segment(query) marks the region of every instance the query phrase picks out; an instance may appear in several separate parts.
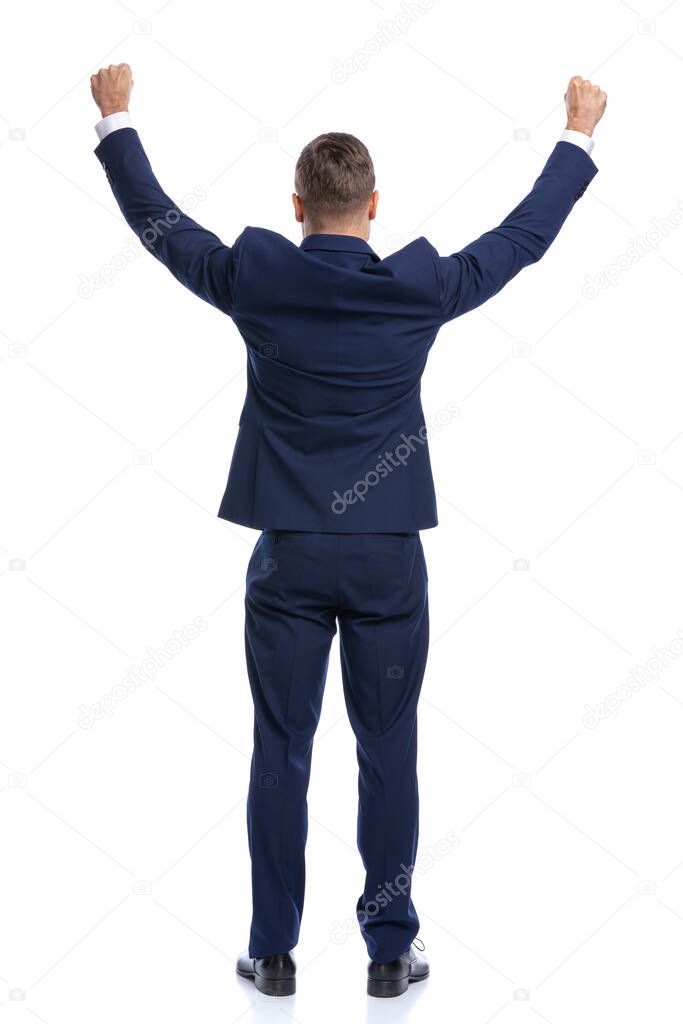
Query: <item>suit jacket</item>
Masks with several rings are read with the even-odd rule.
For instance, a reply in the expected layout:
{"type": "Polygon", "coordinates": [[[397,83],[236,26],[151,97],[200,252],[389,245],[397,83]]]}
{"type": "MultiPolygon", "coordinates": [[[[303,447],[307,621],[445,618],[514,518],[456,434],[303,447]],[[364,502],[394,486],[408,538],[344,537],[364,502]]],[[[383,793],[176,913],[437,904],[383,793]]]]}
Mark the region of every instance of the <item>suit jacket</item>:
{"type": "Polygon", "coordinates": [[[423,236],[383,259],[362,238],[330,234],[309,234],[299,246],[274,231],[248,226],[230,246],[179,210],[158,183],[135,129],[126,127],[107,135],[95,150],[126,221],[149,250],[190,290],[232,318],[247,347],[247,389],[226,489],[218,515],[252,528],[332,532],[397,532],[422,530],[437,525],[436,505],[419,384],[431,346],[443,324],[477,307],[495,294],[523,268],[541,259],[598,168],[579,146],[559,141],[528,196],[498,226],[451,256],[441,256],[423,236]]]}

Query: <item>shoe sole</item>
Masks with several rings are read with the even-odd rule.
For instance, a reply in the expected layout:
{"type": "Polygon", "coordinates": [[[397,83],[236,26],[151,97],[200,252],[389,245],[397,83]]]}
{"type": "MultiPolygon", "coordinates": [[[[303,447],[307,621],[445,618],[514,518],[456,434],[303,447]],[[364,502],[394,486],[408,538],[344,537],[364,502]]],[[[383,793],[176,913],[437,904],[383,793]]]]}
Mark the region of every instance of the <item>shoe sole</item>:
{"type": "Polygon", "coordinates": [[[418,977],[407,977],[396,980],[376,980],[368,978],[367,985],[367,994],[371,996],[382,998],[389,998],[398,996],[403,994],[408,990],[409,984],[426,980],[430,975],[426,974],[418,977]]]}
{"type": "Polygon", "coordinates": [[[236,973],[242,978],[253,981],[257,990],[263,994],[270,996],[280,997],[289,996],[295,994],[296,988],[296,981],[294,977],[278,979],[268,979],[251,972],[243,972],[238,970],[236,973]]]}

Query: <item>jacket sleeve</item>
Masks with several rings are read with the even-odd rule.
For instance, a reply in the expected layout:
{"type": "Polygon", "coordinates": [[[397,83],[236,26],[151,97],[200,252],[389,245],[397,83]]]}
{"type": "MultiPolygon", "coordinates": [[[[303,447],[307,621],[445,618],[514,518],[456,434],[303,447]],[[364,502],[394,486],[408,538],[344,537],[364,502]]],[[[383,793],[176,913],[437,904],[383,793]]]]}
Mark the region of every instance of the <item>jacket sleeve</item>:
{"type": "Polygon", "coordinates": [[[226,314],[230,314],[234,303],[234,291],[236,282],[240,238],[232,247],[224,244],[216,235],[205,229],[184,213],[164,192],[156,178],[135,129],[127,126],[110,133],[97,146],[95,153],[103,167],[115,198],[125,219],[147,250],[166,266],[177,279],[194,293],[226,314]]]}
{"type": "Polygon", "coordinates": [[[487,232],[458,252],[443,258],[434,252],[442,318],[445,323],[479,306],[497,293],[525,267],[538,261],[547,251],[575,204],[597,172],[597,167],[584,150],[570,142],[560,141],[556,145],[531,191],[497,228],[487,232]]]}

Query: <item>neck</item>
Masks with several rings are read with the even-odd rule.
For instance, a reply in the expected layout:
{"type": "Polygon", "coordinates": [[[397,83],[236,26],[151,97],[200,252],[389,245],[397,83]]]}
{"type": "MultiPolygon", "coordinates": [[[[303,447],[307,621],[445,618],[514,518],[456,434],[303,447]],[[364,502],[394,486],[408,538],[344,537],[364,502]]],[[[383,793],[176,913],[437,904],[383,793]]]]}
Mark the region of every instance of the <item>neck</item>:
{"type": "Polygon", "coordinates": [[[362,238],[362,240],[367,241],[369,236],[369,230],[360,226],[336,225],[317,225],[303,224],[303,237],[313,234],[330,234],[362,238]]]}

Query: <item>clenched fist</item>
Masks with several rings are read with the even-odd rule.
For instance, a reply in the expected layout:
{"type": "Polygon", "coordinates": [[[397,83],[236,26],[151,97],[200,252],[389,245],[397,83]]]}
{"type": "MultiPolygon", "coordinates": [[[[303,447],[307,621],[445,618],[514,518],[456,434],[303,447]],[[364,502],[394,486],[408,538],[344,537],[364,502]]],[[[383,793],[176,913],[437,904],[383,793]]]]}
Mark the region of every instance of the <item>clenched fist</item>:
{"type": "Polygon", "coordinates": [[[128,110],[128,105],[133,84],[131,67],[127,64],[123,63],[116,65],[110,65],[106,68],[100,69],[96,74],[92,75],[90,80],[93,99],[99,108],[103,117],[113,113],[128,110]]]}
{"type": "Polygon", "coordinates": [[[580,131],[590,136],[603,114],[606,106],[607,96],[598,86],[579,76],[573,76],[569,82],[565,96],[565,101],[568,119],[566,128],[580,131]]]}

